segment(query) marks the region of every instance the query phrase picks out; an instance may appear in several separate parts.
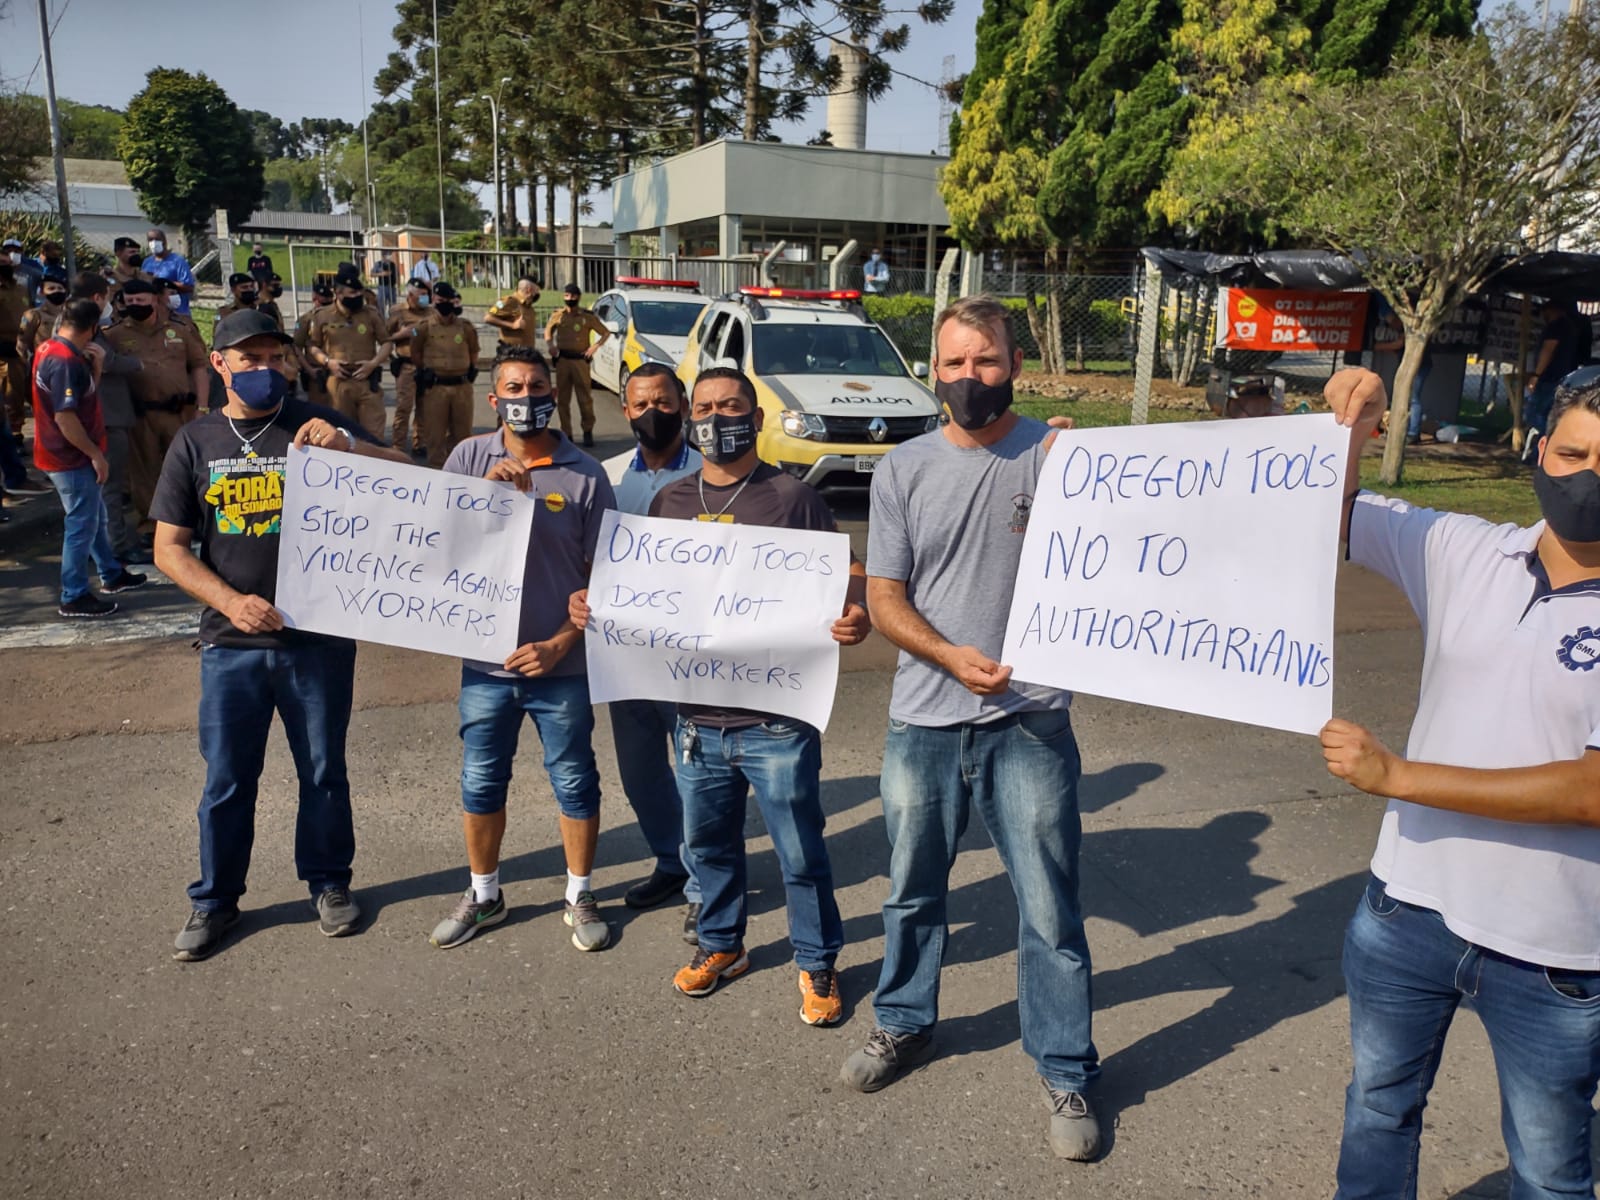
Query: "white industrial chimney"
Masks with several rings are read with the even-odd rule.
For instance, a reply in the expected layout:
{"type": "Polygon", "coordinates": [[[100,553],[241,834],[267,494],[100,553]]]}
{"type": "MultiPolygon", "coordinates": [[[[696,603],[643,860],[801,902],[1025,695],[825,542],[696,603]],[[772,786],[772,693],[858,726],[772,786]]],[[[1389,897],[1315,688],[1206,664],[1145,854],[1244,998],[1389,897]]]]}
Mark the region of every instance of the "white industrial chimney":
{"type": "Polygon", "coordinates": [[[837,148],[865,149],[867,98],[857,89],[867,57],[862,47],[836,39],[830,39],[830,56],[838,60],[841,67],[839,83],[827,97],[826,127],[831,135],[832,145],[837,148]]]}

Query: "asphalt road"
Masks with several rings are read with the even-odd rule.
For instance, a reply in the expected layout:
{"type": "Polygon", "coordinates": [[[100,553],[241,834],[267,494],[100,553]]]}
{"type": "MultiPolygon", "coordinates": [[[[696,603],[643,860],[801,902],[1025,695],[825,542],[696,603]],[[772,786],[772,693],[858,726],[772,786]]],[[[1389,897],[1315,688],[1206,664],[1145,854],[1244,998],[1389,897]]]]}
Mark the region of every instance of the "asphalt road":
{"type": "MultiPolygon", "coordinates": [[[[1349,1052],[1338,962],[1343,925],[1359,895],[1381,808],[1328,778],[1309,739],[1086,697],[1074,709],[1085,760],[1083,890],[1096,969],[1096,1023],[1110,1151],[1092,1166],[1057,1162],[1045,1146],[1046,1113],[1016,1035],[1015,905],[979,822],[953,872],[938,1059],[875,1097],[839,1085],[838,1064],[870,1031],[888,853],[876,786],[892,660],[879,638],[848,652],[823,757],[830,846],[849,943],[840,964],[847,1020],[831,1031],[801,1025],[772,846],[751,806],[751,973],[701,1002],[676,995],[669,977],[687,958],[676,908],[630,914],[620,894],[647,870],[647,854],[618,788],[604,717],[596,734],[606,799],[596,881],[618,937],[605,953],[578,954],[560,921],[562,867],[553,800],[528,733],[513,794],[503,873],[512,919],[456,951],[435,951],[425,937],[464,885],[452,660],[378,647],[362,648],[351,742],[359,844],[356,887],[371,920],[357,938],[320,938],[289,858],[296,783],[285,744],[275,734],[263,782],[246,921],[215,959],[186,966],[168,957],[194,870],[194,809],[203,775],[193,733],[198,666],[183,631],[193,609],[169,584],[130,595],[132,619],[56,634],[53,550],[15,545],[0,564],[0,635],[6,690],[0,717],[0,887],[0,1193],[9,1196],[647,1197],[655,1195],[929,1197],[1097,1195],[1320,1197],[1330,1194],[1349,1052]]],[[[1492,1069],[1481,1027],[1465,1013],[1452,1034],[1428,1118],[1420,1192],[1429,1198],[1504,1195],[1506,1184],[1492,1069]]],[[[1351,568],[1341,576],[1336,707],[1402,739],[1417,686],[1418,639],[1408,611],[1388,587],[1351,568]]],[[[839,509],[859,541],[862,506],[841,500],[839,509]]]]}

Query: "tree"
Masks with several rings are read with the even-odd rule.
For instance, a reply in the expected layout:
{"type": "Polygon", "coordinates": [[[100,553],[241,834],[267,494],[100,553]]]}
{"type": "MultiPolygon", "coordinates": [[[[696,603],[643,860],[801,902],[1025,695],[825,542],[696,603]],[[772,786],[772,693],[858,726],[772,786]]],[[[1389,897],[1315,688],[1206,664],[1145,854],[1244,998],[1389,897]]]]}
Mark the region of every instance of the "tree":
{"type": "Polygon", "coordinates": [[[1227,169],[1194,169],[1170,181],[1206,204],[1234,203],[1267,228],[1353,258],[1393,307],[1405,330],[1406,345],[1396,377],[1381,477],[1388,484],[1401,480],[1409,393],[1429,339],[1468,296],[1485,285],[1499,267],[1551,243],[1592,220],[1600,161],[1600,12],[1566,18],[1547,33],[1518,10],[1506,10],[1471,40],[1429,39],[1380,78],[1240,94],[1235,111],[1254,111],[1227,169]]]}
{"type": "Polygon", "coordinates": [[[43,115],[43,106],[30,103],[34,98],[7,92],[0,94],[0,197],[12,195],[28,190],[34,184],[41,159],[48,159],[51,152],[48,124],[43,115]]]}
{"type": "Polygon", "coordinates": [[[283,157],[268,161],[264,167],[265,192],[262,206],[270,210],[315,213],[330,213],[332,208],[321,162],[308,159],[283,157]]]}
{"type": "Polygon", "coordinates": [[[252,126],[219,85],[204,75],[171,68],[157,68],[148,73],[146,87],[131,100],[117,149],[142,207],[154,220],[198,233],[208,225],[216,209],[226,209],[231,222],[244,223],[258,206],[264,193],[263,160],[252,126]]]}
{"type": "Polygon", "coordinates": [[[117,140],[120,135],[124,121],[123,112],[106,106],[80,104],[62,97],[58,103],[62,124],[64,157],[100,160],[113,160],[117,158],[117,140]]]}

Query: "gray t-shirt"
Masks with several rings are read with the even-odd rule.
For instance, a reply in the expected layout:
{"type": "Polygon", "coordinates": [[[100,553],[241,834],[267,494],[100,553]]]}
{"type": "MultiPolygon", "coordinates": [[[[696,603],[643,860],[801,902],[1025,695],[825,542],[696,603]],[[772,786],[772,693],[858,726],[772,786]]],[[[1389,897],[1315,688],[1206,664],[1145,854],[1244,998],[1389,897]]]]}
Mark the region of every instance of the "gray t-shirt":
{"type": "MultiPolygon", "coordinates": [[[[999,661],[1026,527],[1050,429],[1039,421],[1021,416],[1014,428],[993,446],[961,449],[936,430],[901,444],[880,460],[872,482],[867,574],[906,582],[909,602],[944,638],[957,645],[972,645],[999,661]]],[[[1000,696],[978,697],[937,665],[901,651],[891,699],[890,718],[923,727],[995,721],[1012,712],[1067,707],[1071,693],[1021,682],[1000,696]]]]}
{"type": "MultiPolygon", "coordinates": [[[[576,448],[565,435],[551,431],[558,443],[550,458],[531,468],[531,494],[537,501],[524,573],[518,636],[518,646],[550,638],[567,620],[569,596],[586,585],[604,510],[616,507],[612,488],[600,463],[576,448]]],[[[496,463],[508,457],[500,431],[468,438],[454,447],[443,470],[482,478],[496,463]]],[[[581,642],[549,672],[552,677],[586,673],[585,653],[581,642]]],[[[466,667],[494,675],[517,677],[497,663],[466,660],[466,667]]]]}

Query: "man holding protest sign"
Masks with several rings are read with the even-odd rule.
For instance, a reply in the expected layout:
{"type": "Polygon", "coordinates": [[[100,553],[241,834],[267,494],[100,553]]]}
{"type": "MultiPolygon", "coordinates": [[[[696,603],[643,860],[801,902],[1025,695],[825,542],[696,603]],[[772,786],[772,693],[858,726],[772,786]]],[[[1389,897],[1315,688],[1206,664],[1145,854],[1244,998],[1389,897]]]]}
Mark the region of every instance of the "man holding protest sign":
{"type": "MultiPolygon", "coordinates": [[[[804,1023],[831,1026],[843,1015],[834,963],[843,945],[843,929],[834,895],[820,800],[821,737],[817,729],[803,721],[747,709],[684,703],[677,709],[678,783],[684,809],[684,834],[691,871],[703,894],[695,956],[674,976],[674,986],[687,996],[702,997],[747,971],[744,825],[747,795],[753,787],[783,872],[790,937],[798,970],[804,1023]]],[[[836,520],[816,490],[758,459],[756,445],[763,418],[751,380],[735,368],[716,367],[700,372],[692,395],[690,440],[705,458],[700,471],[661,490],[650,506],[650,517],[836,532],[836,520]]],[[[872,628],[864,604],[864,570],[852,560],[843,615],[831,624],[832,639],[845,646],[860,643],[872,628]]],[[[586,594],[572,597],[573,622],[584,628],[590,614],[586,594]]]]}
{"type": "Polygon", "coordinates": [[[1354,1072],[1347,1094],[1337,1196],[1342,1199],[1415,1196],[1422,1114],[1453,1015],[1463,1001],[1477,1012],[1488,1035],[1498,1074],[1513,1196],[1590,1196],[1594,1190],[1590,1149],[1592,1103],[1600,1076],[1600,717],[1600,450],[1600,366],[1571,373],[1556,392],[1533,481],[1544,522],[1528,528],[1491,524],[1478,517],[1423,509],[1359,490],[1358,455],[1388,404],[1382,382],[1369,371],[1345,371],[1331,378],[1325,392],[1335,415],[1352,428],[1344,523],[1351,560],[1387,577],[1405,592],[1422,623],[1425,641],[1421,691],[1406,753],[1397,756],[1359,725],[1334,718],[1321,732],[1329,772],[1389,802],[1371,864],[1372,876],[1347,930],[1343,961],[1349,996],[1354,1072]]]}
{"type": "MultiPolygon", "coordinates": [[[[701,894],[690,870],[683,844],[682,805],[672,764],[676,706],[665,700],[613,700],[609,706],[615,753],[624,792],[657,863],[648,878],[628,890],[624,898],[629,908],[652,909],[681,893],[687,902],[683,931],[684,940],[697,945],[701,894]]],[[[630,375],[620,402],[638,446],[604,462],[620,511],[644,516],[661,489],[699,470],[704,458],[685,441],[684,430],[688,404],[684,385],[671,368],[662,363],[646,362],[630,375]]]]}
{"type": "Polygon", "coordinates": [[[531,718],[543,743],[545,767],[560,808],[560,830],[568,869],[563,919],[576,949],[593,952],[609,944],[611,931],[601,915],[590,883],[599,831],[600,780],[592,748],[593,716],[582,653],[572,653],[582,636],[568,619],[568,597],[586,585],[603,511],[614,506],[614,495],[601,467],[549,424],[556,407],[548,363],[536,350],[509,346],[494,365],[490,400],[503,421],[498,431],[465,439],[453,448],[443,470],[509,483],[538,499],[523,577],[518,647],[503,663],[463,661],[459,709],[464,754],[461,780],[470,885],[448,917],[434,929],[430,941],[441,949],[457,946],[505,919],[507,911],[499,880],[500,851],[506,824],[505,808],[522,718],[531,718]]]}
{"type": "Polygon", "coordinates": [[[374,443],[356,424],[331,410],[292,398],[284,369],[289,338],[267,314],[247,309],[219,321],[210,360],[226,387],[226,405],[179,429],[162,466],[150,514],[157,523],[153,552],[157,567],[205,607],[201,620],[200,747],[208,772],[199,810],[201,877],[188,888],[193,908],[175,942],[175,958],[188,962],[206,958],[239,920],[253,840],[256,798],[273,713],[282,720],[300,782],[294,856],[299,877],[307,883],[323,934],[340,937],[357,929],[361,912],[349,889],[355,841],[344,750],[352,700],[355,645],[350,641],[287,629],[274,603],[286,461],[290,443],[400,461],[405,457],[374,443]],[[189,548],[198,535],[199,557],[189,548]]]}
{"type": "Polygon", "coordinates": [[[1100,1130],[1084,1092],[1099,1073],[1091,1035],[1090,958],[1078,898],[1080,762],[1065,691],[1012,682],[1012,668],[998,661],[1033,494],[1052,436],[1046,425],[1011,412],[1012,383],[1023,368],[1008,310],[988,296],[962,299],[941,313],[936,326],[935,390],[948,419],[942,429],[896,446],[873,476],[867,594],[877,626],[902,652],[892,695],[881,788],[891,854],[889,898],[884,905],[885,951],[875,1003],[877,1028],[843,1066],[842,1080],[861,1091],[875,1091],[932,1057],[940,969],[945,945],[948,878],[972,806],[978,808],[1013,886],[1019,911],[1019,1009],[1024,1049],[1038,1066],[1051,1115],[1050,1144],[1058,1156],[1087,1162],[1100,1152],[1100,1130]]]}

